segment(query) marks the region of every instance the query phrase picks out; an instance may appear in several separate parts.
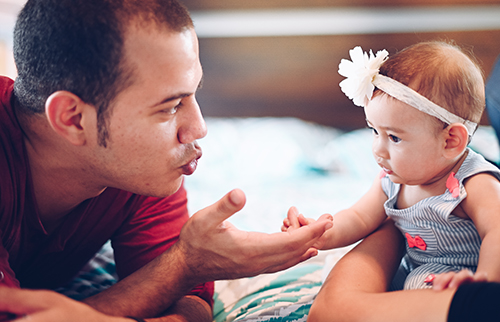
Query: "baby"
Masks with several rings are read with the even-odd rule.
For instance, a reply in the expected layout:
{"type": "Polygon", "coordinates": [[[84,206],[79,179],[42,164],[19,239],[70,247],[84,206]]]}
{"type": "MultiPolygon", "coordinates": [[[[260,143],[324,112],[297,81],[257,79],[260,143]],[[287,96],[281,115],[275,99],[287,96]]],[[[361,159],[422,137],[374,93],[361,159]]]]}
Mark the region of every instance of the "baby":
{"type": "MultiPolygon", "coordinates": [[[[358,46],[350,51],[351,61],[341,60],[338,73],[347,78],[340,83],[341,90],[358,106],[363,106],[368,127],[373,130],[373,156],[382,170],[367,193],[351,207],[336,214],[333,227],[325,233],[321,249],[329,249],[349,245],[365,237],[376,229],[389,216],[406,238],[406,255],[395,279],[396,289],[430,288],[432,280],[438,274],[446,273],[446,284],[453,281],[456,285],[464,281],[462,270],[468,270],[490,281],[500,281],[500,171],[481,156],[467,147],[484,110],[484,83],[481,71],[473,61],[456,46],[441,42],[423,42],[409,47],[390,58],[386,50],[367,54],[358,46]]],[[[290,211],[281,230],[293,229],[313,221],[290,211]]]]}

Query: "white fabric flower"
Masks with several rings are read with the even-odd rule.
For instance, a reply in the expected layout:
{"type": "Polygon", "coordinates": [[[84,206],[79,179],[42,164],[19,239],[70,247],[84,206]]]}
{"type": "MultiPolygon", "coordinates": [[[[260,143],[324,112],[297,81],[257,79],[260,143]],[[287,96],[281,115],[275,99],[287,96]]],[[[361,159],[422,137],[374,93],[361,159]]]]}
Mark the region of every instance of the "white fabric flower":
{"type": "Polygon", "coordinates": [[[375,86],[372,83],[375,76],[379,73],[379,69],[381,65],[388,57],[388,52],[385,50],[378,51],[375,56],[370,49],[370,53],[363,53],[362,47],[358,46],[349,51],[350,56],[352,61],[342,59],[339,65],[339,74],[347,78],[339,83],[342,91],[352,100],[355,105],[363,107],[372,97],[375,86]]]}

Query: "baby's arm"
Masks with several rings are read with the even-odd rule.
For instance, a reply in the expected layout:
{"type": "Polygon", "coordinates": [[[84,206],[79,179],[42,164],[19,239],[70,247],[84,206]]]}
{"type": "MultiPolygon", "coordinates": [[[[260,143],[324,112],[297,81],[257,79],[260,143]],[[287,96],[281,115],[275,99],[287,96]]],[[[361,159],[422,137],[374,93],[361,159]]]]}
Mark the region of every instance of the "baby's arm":
{"type": "MultiPolygon", "coordinates": [[[[346,246],[358,241],[368,235],[380,226],[380,225],[386,218],[385,211],[383,205],[387,198],[381,187],[380,178],[376,178],[368,192],[351,207],[336,213],[333,219],[334,226],[326,231],[322,238],[324,244],[319,248],[324,250],[346,246]]],[[[282,230],[284,231],[306,225],[314,221],[313,219],[307,218],[297,214],[296,210],[288,212],[288,216],[283,222],[282,230]]]]}
{"type": "Polygon", "coordinates": [[[462,271],[458,273],[449,273],[438,275],[434,280],[434,289],[440,290],[448,287],[453,288],[465,283],[485,280],[495,282],[500,282],[500,217],[498,213],[500,210],[500,182],[494,177],[486,173],[482,173],[472,177],[464,184],[468,195],[461,204],[461,208],[474,223],[482,240],[478,266],[475,274],[466,271],[462,271]]]}

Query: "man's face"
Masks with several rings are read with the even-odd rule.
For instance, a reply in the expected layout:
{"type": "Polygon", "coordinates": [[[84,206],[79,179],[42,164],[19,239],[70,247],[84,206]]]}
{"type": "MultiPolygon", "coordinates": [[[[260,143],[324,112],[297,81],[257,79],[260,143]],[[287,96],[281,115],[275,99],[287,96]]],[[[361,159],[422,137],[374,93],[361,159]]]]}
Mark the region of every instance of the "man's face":
{"type": "Polygon", "coordinates": [[[107,148],[96,147],[96,163],[102,178],[104,186],[114,187],[140,194],[155,196],[165,196],[174,193],[180,186],[183,175],[189,175],[195,172],[197,161],[201,156],[201,150],[196,141],[206,135],[206,126],[195,98],[195,93],[199,86],[202,78],[202,70],[198,55],[198,43],[193,29],[177,32],[137,24],[132,26],[125,35],[124,49],[125,57],[125,66],[132,69],[132,84],[120,93],[111,104],[112,113],[108,125],[110,135],[107,148]]]}

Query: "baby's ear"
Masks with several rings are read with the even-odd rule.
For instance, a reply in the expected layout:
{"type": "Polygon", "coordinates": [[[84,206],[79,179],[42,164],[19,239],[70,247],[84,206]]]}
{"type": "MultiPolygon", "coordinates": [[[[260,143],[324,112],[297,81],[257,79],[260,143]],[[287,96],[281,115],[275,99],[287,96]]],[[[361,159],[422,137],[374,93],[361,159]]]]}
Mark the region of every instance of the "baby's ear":
{"type": "Polygon", "coordinates": [[[445,133],[444,132],[446,142],[445,147],[445,156],[448,158],[454,158],[460,155],[466,148],[469,142],[469,135],[466,127],[461,123],[453,123],[444,129],[445,133]]]}

